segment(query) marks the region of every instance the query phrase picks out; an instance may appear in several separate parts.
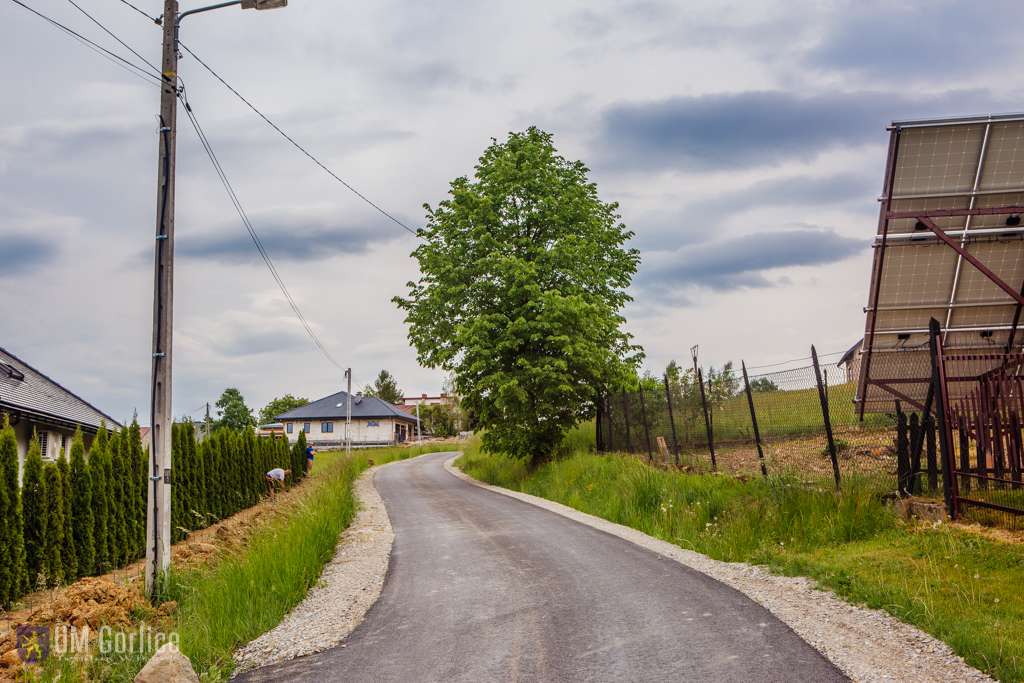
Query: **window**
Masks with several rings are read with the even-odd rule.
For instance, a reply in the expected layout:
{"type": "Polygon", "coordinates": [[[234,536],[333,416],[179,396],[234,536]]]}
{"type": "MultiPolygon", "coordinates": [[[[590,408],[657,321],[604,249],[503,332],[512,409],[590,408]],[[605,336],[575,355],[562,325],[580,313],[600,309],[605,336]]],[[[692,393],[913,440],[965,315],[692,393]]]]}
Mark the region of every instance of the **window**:
{"type": "Polygon", "coordinates": [[[308,434],[309,432],[310,434],[310,422],[305,422],[303,428],[303,432],[308,434]]]}
{"type": "Polygon", "coordinates": [[[321,422],[321,433],[333,433],[334,422],[321,422]]]}
{"type": "Polygon", "coordinates": [[[293,433],[293,423],[287,423],[286,428],[287,433],[289,434],[293,433]]]}
{"type": "Polygon", "coordinates": [[[42,457],[45,458],[47,457],[48,444],[48,432],[45,431],[38,433],[38,441],[42,457]]]}
{"type": "Polygon", "coordinates": [[[378,427],[380,426],[379,421],[380,420],[368,420],[367,423],[367,427],[378,427]]]}
{"type": "Polygon", "coordinates": [[[61,449],[67,456],[67,449],[66,451],[67,441],[67,436],[62,434],[61,439],[61,449]]]}

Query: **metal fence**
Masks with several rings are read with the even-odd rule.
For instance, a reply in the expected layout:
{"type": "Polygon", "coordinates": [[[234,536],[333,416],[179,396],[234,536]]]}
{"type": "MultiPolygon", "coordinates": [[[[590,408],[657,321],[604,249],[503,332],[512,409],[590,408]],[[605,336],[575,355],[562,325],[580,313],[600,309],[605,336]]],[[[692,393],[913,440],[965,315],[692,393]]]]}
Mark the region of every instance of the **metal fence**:
{"type": "MultiPolygon", "coordinates": [[[[643,390],[604,396],[598,414],[598,450],[638,454],[671,466],[701,470],[719,470],[739,475],[762,476],[789,475],[809,485],[845,488],[851,486],[866,487],[881,494],[943,497],[942,474],[934,416],[926,420],[905,401],[892,400],[890,412],[858,415],[854,401],[858,384],[855,369],[816,361],[809,366],[783,371],[748,375],[743,367],[730,374],[719,372],[709,377],[695,368],[675,378],[663,377],[656,389],[649,381],[643,390]]],[[[920,357],[906,354],[907,363],[920,363],[920,357]]]]}

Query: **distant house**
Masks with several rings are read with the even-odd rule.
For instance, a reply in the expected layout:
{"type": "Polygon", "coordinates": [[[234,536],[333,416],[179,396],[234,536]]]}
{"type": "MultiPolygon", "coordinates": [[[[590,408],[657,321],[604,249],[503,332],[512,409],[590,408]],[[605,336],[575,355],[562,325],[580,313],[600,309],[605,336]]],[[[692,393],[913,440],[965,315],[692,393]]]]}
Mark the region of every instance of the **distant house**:
{"type": "MultiPolygon", "coordinates": [[[[285,436],[293,443],[301,432],[305,432],[307,442],[319,448],[339,447],[345,444],[347,393],[343,391],[275,416],[275,420],[282,423],[285,436]]],[[[408,440],[415,432],[416,418],[384,400],[374,397],[366,397],[358,393],[352,396],[352,442],[354,447],[372,447],[385,446],[408,440]]]]}
{"type": "Polygon", "coordinates": [[[266,438],[273,436],[280,437],[283,433],[284,427],[283,423],[276,422],[274,423],[263,424],[258,426],[257,431],[258,436],[266,438]]]}
{"type": "Polygon", "coordinates": [[[837,364],[840,368],[845,368],[847,383],[859,381],[861,362],[861,356],[860,351],[864,342],[863,337],[841,357],[837,364]]]}
{"type": "Polygon", "coordinates": [[[102,421],[111,429],[122,427],[117,421],[4,349],[0,348],[0,413],[7,413],[17,438],[19,462],[24,464],[33,430],[37,434],[44,461],[56,460],[61,449],[68,453],[76,428],[80,426],[83,432],[85,446],[88,451],[102,421]]]}

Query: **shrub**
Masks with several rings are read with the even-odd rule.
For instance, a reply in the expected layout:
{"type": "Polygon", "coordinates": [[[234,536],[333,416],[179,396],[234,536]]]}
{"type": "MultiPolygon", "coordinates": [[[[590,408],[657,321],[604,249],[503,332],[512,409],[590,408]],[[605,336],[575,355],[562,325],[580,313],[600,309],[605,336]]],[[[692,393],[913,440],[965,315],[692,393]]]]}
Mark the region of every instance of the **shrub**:
{"type": "Polygon", "coordinates": [[[9,606],[13,600],[22,595],[26,589],[27,577],[25,566],[25,556],[21,499],[19,487],[19,465],[16,436],[8,417],[4,415],[2,428],[0,428],[0,607],[9,606]]]}
{"type": "Polygon", "coordinates": [[[95,545],[93,536],[95,524],[92,508],[92,479],[85,453],[82,432],[78,429],[72,441],[69,479],[70,487],[70,500],[73,510],[71,526],[77,558],[78,576],[85,576],[91,574],[95,565],[95,545]]]}
{"type": "Polygon", "coordinates": [[[45,575],[47,586],[56,586],[64,583],[64,573],[62,551],[64,536],[64,511],[63,488],[59,467],[53,462],[49,462],[44,465],[43,474],[46,492],[45,511],[46,523],[46,532],[44,544],[42,568],[41,573],[45,575]]]}
{"type": "Polygon", "coordinates": [[[72,583],[78,579],[78,567],[77,550],[74,540],[74,529],[73,521],[74,517],[70,471],[69,463],[62,449],[56,464],[60,474],[62,513],[63,521],[60,545],[61,549],[61,559],[63,567],[63,577],[65,582],[72,583]]]}
{"type": "Polygon", "coordinates": [[[28,585],[30,590],[35,589],[39,576],[46,571],[47,522],[46,509],[46,489],[43,471],[44,467],[37,435],[34,429],[26,458],[23,482],[24,540],[28,585]]]}

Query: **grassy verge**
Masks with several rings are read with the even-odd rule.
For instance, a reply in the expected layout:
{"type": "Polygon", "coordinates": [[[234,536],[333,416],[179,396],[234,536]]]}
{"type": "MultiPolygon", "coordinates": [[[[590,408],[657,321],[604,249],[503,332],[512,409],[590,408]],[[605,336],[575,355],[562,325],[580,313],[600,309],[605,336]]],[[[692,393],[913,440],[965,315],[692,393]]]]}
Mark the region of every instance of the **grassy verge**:
{"type": "MultiPolygon", "coordinates": [[[[180,646],[204,681],[226,680],[233,670],[232,651],[276,626],[318,581],[324,565],[332,558],[340,534],[349,526],[358,508],[351,489],[355,479],[369,467],[368,458],[379,464],[448,449],[442,444],[420,447],[396,448],[355,451],[350,459],[342,452],[318,453],[314,475],[290,496],[279,503],[280,513],[252,536],[247,546],[211,565],[170,573],[165,599],[178,601],[178,609],[169,623],[162,624],[164,632],[175,631],[180,635],[180,646]]],[[[98,654],[88,662],[52,657],[34,670],[27,680],[72,683],[95,681],[130,683],[148,659],[149,654],[98,654]]]]}
{"type": "Polygon", "coordinates": [[[897,519],[890,508],[866,488],[850,482],[842,494],[802,484],[795,476],[744,481],[719,474],[689,474],[650,467],[636,459],[579,451],[531,471],[519,462],[500,455],[483,454],[470,446],[457,464],[468,474],[489,483],[547,498],[724,561],[743,561],[764,565],[779,574],[808,576],[853,603],[883,610],[942,639],[974,666],[1002,681],[1024,681],[1024,597],[1020,593],[1024,548],[948,525],[908,525],[897,519]]]}

